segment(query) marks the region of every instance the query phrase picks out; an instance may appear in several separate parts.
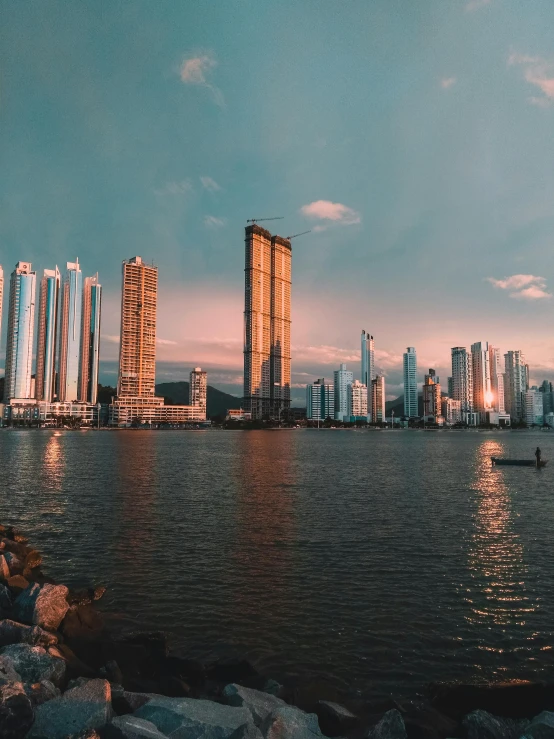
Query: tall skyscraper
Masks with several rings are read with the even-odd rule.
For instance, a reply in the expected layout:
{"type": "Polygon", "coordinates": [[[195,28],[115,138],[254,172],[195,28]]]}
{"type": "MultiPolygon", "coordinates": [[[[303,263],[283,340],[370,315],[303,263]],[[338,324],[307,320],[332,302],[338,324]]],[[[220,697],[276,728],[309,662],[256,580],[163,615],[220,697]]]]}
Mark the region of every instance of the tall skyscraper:
{"type": "Polygon", "coordinates": [[[371,382],[371,393],[372,397],[371,412],[371,423],[383,423],[386,419],[385,401],[386,397],[385,392],[385,377],[382,375],[376,375],[371,382]]]}
{"type": "Polygon", "coordinates": [[[340,369],[334,372],[334,401],[335,419],[342,421],[348,416],[348,388],[353,384],[353,372],[346,369],[346,364],[340,364],[340,369]]]}
{"type": "Polygon", "coordinates": [[[61,289],[61,309],[58,370],[58,400],[63,401],[76,402],[79,397],[79,378],[81,351],[82,312],[83,294],[83,282],[82,273],[77,259],[75,263],[67,263],[61,289]]]}
{"type": "Polygon", "coordinates": [[[480,421],[482,422],[486,421],[486,412],[492,409],[493,394],[491,388],[490,363],[490,356],[488,343],[477,342],[471,345],[471,365],[473,397],[473,411],[481,414],[480,421]]]}
{"type": "Polygon", "coordinates": [[[2,319],[3,301],[4,283],[3,267],[0,264],[0,337],[1,339],[2,319]]]}
{"type": "Polygon", "coordinates": [[[368,415],[368,404],[367,406],[368,394],[367,387],[362,383],[355,379],[348,388],[348,407],[347,418],[367,419],[368,415]]]}
{"type": "Polygon", "coordinates": [[[418,416],[417,372],[417,355],[414,347],[408,347],[406,352],[403,355],[404,398],[404,416],[410,418],[418,416]]]}
{"type": "Polygon", "coordinates": [[[56,392],[56,355],[59,308],[60,280],[60,273],[57,266],[55,270],[45,269],[41,281],[39,299],[38,333],[35,381],[36,399],[40,401],[53,402],[56,392]]]}
{"type": "Polygon", "coordinates": [[[291,248],[290,241],[271,234],[256,223],[245,228],[245,296],[244,373],[244,408],[255,420],[267,415],[279,415],[282,410],[290,407],[291,360],[290,345],[291,301],[291,248]]]}
{"type": "Polygon", "coordinates": [[[452,365],[452,399],[460,401],[460,409],[463,416],[473,410],[473,392],[472,381],[471,358],[465,347],[455,347],[451,349],[452,365]]]}
{"type": "Polygon", "coordinates": [[[307,415],[307,420],[316,420],[323,421],[329,418],[333,419],[335,414],[334,407],[334,384],[325,384],[324,378],[316,380],[313,384],[307,385],[306,389],[307,415]]]}
{"type": "Polygon", "coordinates": [[[158,273],[157,267],[145,264],[140,256],[136,256],[123,262],[123,274],[118,388],[117,392],[118,398],[130,397],[155,398],[156,319],[157,305],[158,273]]]}
{"type": "Polygon", "coordinates": [[[500,350],[496,347],[489,345],[489,361],[492,401],[493,407],[495,411],[502,415],[505,413],[504,388],[504,376],[502,367],[501,354],[500,350]]]}
{"type": "Polygon", "coordinates": [[[369,388],[372,380],[375,376],[374,343],[374,337],[362,329],[361,338],[361,382],[369,388]]]}
{"type": "Polygon", "coordinates": [[[98,273],[94,276],[85,278],[83,292],[80,365],[79,372],[79,393],[78,397],[80,401],[96,404],[97,398],[99,371],[101,307],[102,288],[98,280],[98,273]]]}
{"type": "Polygon", "coordinates": [[[505,394],[505,406],[506,412],[510,414],[511,418],[517,421],[523,420],[525,416],[525,394],[528,388],[528,366],[526,365],[524,355],[520,350],[509,351],[504,355],[505,363],[504,388],[505,394]]]}
{"type": "Polygon", "coordinates": [[[199,367],[195,367],[190,373],[189,380],[189,405],[201,408],[204,412],[206,416],[207,404],[207,373],[199,367]]]}
{"type": "Polygon", "coordinates": [[[431,420],[436,421],[437,418],[442,415],[442,395],[439,377],[435,374],[435,370],[430,368],[428,374],[424,374],[423,393],[423,415],[426,420],[431,420]]]}
{"type": "Polygon", "coordinates": [[[31,379],[33,352],[34,323],[36,284],[36,273],[31,270],[31,263],[23,262],[17,262],[15,270],[11,273],[7,333],[4,399],[6,403],[13,398],[27,399],[32,397],[32,386],[31,379]]]}

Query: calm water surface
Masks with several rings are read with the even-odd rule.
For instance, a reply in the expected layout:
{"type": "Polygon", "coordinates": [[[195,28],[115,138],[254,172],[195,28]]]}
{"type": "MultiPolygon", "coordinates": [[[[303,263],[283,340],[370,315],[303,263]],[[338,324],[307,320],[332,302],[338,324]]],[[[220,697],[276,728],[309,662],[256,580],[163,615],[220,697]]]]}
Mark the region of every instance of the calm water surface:
{"type": "Polygon", "coordinates": [[[0,520],[18,524],[45,556],[44,569],[55,578],[73,585],[103,583],[110,587],[102,606],[128,625],[167,630],[172,644],[196,655],[239,653],[276,678],[296,675],[327,678],[350,692],[410,694],[435,679],[547,679],[554,665],[554,434],[525,433],[316,431],[234,432],[63,432],[22,430],[0,432],[0,520]],[[552,463],[544,470],[490,466],[490,455],[531,456],[537,443],[552,463]]]}

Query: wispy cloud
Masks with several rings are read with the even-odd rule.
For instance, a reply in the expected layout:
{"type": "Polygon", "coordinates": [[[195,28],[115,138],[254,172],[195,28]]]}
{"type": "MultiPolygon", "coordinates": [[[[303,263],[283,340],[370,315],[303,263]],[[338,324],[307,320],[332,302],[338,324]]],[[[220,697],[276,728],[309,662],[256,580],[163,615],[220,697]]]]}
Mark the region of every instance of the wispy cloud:
{"type": "Polygon", "coordinates": [[[521,66],[524,71],[524,78],[530,84],[538,88],[543,94],[539,96],[533,96],[529,98],[529,102],[540,107],[546,108],[554,103],[554,62],[538,57],[516,53],[512,53],[508,59],[508,66],[521,66]]]}
{"type": "Polygon", "coordinates": [[[178,342],[171,340],[160,338],[156,338],[156,343],[161,346],[172,345],[177,345],[178,342]]]}
{"type": "Polygon", "coordinates": [[[457,81],[457,77],[447,77],[440,80],[440,84],[443,89],[448,89],[455,85],[457,81]]]}
{"type": "Polygon", "coordinates": [[[217,66],[217,62],[215,58],[212,54],[203,54],[198,56],[185,59],[182,61],[179,72],[181,81],[186,84],[197,85],[207,88],[211,93],[215,103],[221,107],[224,107],[225,103],[221,90],[211,83],[208,78],[210,74],[217,66]]]}
{"type": "Polygon", "coordinates": [[[496,288],[509,291],[510,297],[517,299],[528,300],[550,299],[552,295],[546,291],[546,282],[545,278],[538,276],[523,274],[518,274],[502,279],[498,279],[490,277],[486,279],[496,288]]]}
{"type": "Polygon", "coordinates": [[[208,190],[210,192],[215,192],[221,190],[221,186],[210,177],[206,176],[201,176],[200,179],[202,185],[204,189],[208,190]]]}
{"type": "MultiPolygon", "coordinates": [[[[332,221],[332,222],[344,225],[351,225],[361,223],[361,218],[359,213],[351,208],[343,204],[324,200],[318,200],[301,207],[300,212],[306,217],[315,219],[332,221]]],[[[324,230],[321,228],[315,227],[317,230],[324,230]]]]}
{"type": "Polygon", "coordinates": [[[226,219],[218,218],[214,216],[209,215],[204,217],[204,225],[208,228],[218,228],[223,227],[226,223],[226,219]]]}
{"type": "Polygon", "coordinates": [[[187,179],[179,181],[172,181],[167,183],[161,188],[155,190],[156,194],[161,195],[183,195],[193,191],[193,187],[191,181],[187,179]]]}
{"type": "Polygon", "coordinates": [[[492,0],[470,0],[467,2],[465,7],[466,11],[471,12],[478,10],[478,9],[490,4],[492,0]]]}

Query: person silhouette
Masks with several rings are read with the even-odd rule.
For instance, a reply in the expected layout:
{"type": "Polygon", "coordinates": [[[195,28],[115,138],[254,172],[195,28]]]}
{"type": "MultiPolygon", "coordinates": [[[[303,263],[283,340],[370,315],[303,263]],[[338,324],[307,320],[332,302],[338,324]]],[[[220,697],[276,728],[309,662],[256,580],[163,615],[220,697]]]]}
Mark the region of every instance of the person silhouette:
{"type": "Polygon", "coordinates": [[[536,460],[537,466],[540,466],[541,458],[541,451],[539,447],[537,446],[535,453],[536,460]]]}

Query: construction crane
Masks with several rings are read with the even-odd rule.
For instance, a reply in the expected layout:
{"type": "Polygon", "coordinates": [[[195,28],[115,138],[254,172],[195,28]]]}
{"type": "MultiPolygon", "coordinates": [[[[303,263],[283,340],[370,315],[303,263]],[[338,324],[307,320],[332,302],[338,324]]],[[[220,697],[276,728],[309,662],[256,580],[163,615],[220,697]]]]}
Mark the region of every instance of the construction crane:
{"type": "Polygon", "coordinates": [[[304,232],[303,232],[293,235],[285,237],[287,241],[297,237],[307,234],[311,232],[311,230],[309,230],[304,232]]]}
{"type": "Polygon", "coordinates": [[[247,223],[255,223],[263,221],[268,221],[284,219],[284,217],[274,217],[270,218],[263,218],[261,219],[257,218],[253,219],[249,219],[248,218],[247,223]]]}

